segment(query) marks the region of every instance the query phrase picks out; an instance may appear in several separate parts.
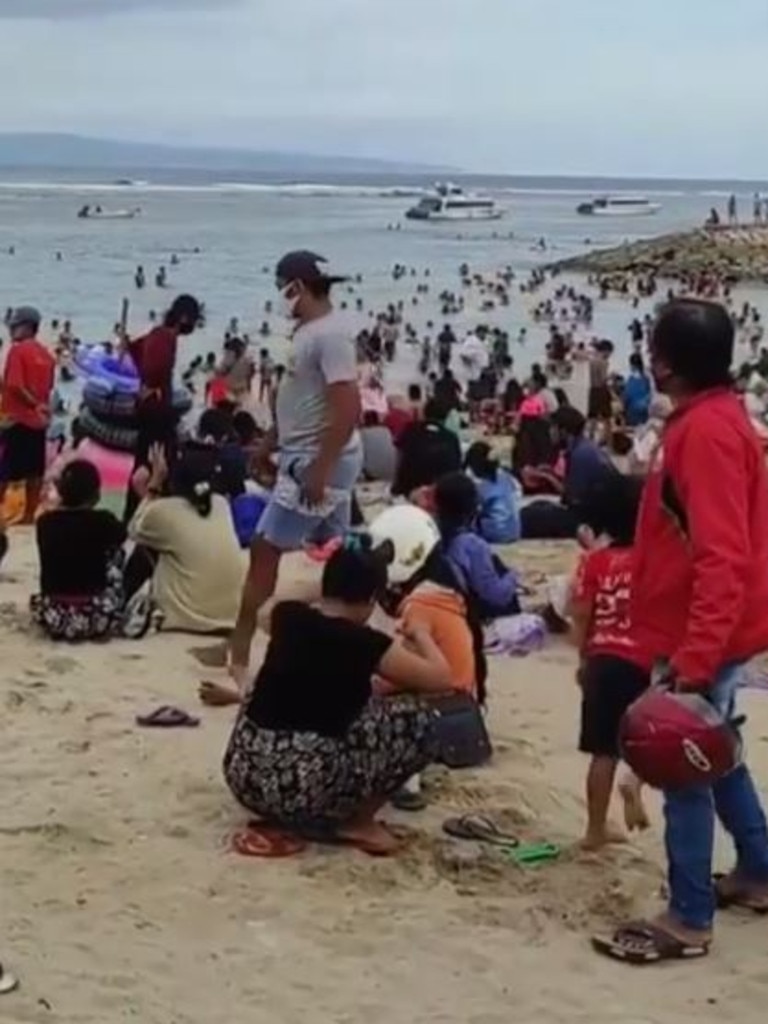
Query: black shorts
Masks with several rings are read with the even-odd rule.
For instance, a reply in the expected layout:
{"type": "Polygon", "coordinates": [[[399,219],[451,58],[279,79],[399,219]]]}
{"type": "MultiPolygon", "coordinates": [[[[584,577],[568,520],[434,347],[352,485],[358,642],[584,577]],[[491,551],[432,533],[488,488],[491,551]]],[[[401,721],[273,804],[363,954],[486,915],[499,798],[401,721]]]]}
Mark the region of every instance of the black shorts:
{"type": "Polygon", "coordinates": [[[638,699],[650,684],[650,673],[631,662],[616,656],[600,655],[588,658],[584,671],[579,750],[587,754],[619,758],[618,738],[620,722],[627,708],[638,699]]]}
{"type": "Polygon", "coordinates": [[[8,483],[16,483],[29,480],[41,480],[45,477],[46,461],[46,428],[35,429],[19,424],[13,424],[3,434],[4,448],[1,473],[2,480],[8,483]]]}
{"type": "Polygon", "coordinates": [[[588,419],[610,420],[613,412],[613,407],[612,394],[610,389],[606,384],[589,388],[588,401],[588,419]]]}

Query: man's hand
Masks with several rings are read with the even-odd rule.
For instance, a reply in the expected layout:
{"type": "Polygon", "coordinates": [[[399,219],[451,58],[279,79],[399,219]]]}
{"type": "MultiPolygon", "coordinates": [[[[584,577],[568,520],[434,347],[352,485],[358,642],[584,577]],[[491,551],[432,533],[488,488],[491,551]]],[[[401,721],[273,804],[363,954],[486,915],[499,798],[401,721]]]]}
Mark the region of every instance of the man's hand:
{"type": "Polygon", "coordinates": [[[150,448],[149,455],[149,461],[151,469],[151,477],[149,483],[150,489],[160,489],[165,482],[168,476],[168,466],[164,450],[162,444],[155,444],[150,448]]]}
{"type": "Polygon", "coordinates": [[[306,469],[302,475],[301,492],[308,506],[312,507],[319,506],[324,500],[329,474],[327,468],[319,460],[314,460],[306,469]]]}

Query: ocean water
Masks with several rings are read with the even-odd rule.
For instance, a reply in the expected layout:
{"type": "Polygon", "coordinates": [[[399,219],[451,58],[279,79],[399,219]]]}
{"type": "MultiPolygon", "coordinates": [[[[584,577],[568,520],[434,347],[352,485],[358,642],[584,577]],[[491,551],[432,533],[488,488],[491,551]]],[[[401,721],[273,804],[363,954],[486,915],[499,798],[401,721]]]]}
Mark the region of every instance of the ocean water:
{"type": "MultiPolygon", "coordinates": [[[[289,249],[312,248],[352,275],[363,274],[363,283],[337,296],[352,307],[359,294],[365,302],[362,327],[370,314],[390,301],[404,300],[407,318],[423,332],[427,320],[442,322],[436,296],[444,288],[459,290],[458,266],[465,261],[478,272],[491,272],[507,265],[522,274],[539,264],[591,248],[702,224],[714,204],[723,210],[728,194],[737,192],[745,218],[751,214],[751,196],[763,183],[697,182],[548,178],[458,178],[458,184],[491,192],[505,209],[504,219],[492,223],[422,224],[404,221],[404,211],[415,200],[402,193],[431,184],[422,177],[327,179],[304,183],[189,171],[125,172],[136,184],[121,187],[90,171],[41,172],[22,168],[0,172],[0,307],[34,303],[47,319],[72,319],[76,333],[87,342],[108,338],[124,298],[130,299],[130,330],[145,329],[150,309],[160,313],[176,293],[188,290],[206,302],[207,328],[187,341],[189,355],[219,348],[229,317],[238,316],[243,329],[254,333],[262,319],[265,300],[275,297],[272,270],[277,259],[289,249]],[[663,205],[657,216],[620,219],[585,218],[575,212],[580,200],[606,192],[642,193],[663,205]],[[133,220],[79,220],[76,212],[87,203],[109,210],[140,207],[143,214],[133,220]],[[415,287],[430,269],[430,295],[413,305],[415,287]],[[396,262],[414,268],[418,274],[393,283],[391,269],[396,262]],[[145,268],[148,288],[137,292],[132,279],[138,264],[145,268]],[[161,264],[168,268],[168,288],[154,288],[154,273],[161,264]],[[534,248],[539,238],[547,240],[546,254],[534,248]],[[172,253],[178,254],[179,266],[169,266],[172,253]]],[[[458,333],[484,318],[515,332],[524,324],[531,331],[530,358],[541,355],[545,330],[530,329],[530,298],[515,296],[511,306],[482,316],[469,300],[466,313],[451,319],[458,333]]],[[[633,311],[618,299],[599,304],[595,332],[623,344],[633,311]]],[[[272,317],[276,337],[268,343],[279,356],[285,324],[272,317]]]]}

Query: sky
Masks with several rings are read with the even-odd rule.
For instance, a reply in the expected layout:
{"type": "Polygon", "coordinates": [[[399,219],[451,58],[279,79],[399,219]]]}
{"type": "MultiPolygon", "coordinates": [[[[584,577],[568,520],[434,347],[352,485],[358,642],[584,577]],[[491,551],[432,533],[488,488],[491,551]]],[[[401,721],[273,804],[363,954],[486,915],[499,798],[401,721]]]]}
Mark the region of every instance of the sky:
{"type": "Polygon", "coordinates": [[[768,179],[768,135],[764,110],[768,91],[768,5],[766,0],[562,0],[0,0],[0,65],[5,83],[0,100],[0,131],[61,131],[135,140],[347,155],[451,165],[478,172],[768,179]]]}

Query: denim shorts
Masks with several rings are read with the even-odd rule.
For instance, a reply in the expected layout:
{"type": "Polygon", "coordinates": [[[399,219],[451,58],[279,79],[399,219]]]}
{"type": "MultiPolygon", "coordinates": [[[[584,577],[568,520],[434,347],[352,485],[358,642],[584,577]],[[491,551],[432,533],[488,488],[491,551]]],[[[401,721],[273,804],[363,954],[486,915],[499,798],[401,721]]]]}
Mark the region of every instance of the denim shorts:
{"type": "MultiPolygon", "coordinates": [[[[359,447],[341,457],[328,481],[329,488],[345,493],[331,511],[316,515],[302,508],[287,508],[272,496],[257,526],[257,535],[262,537],[278,550],[286,552],[300,549],[307,541],[322,543],[334,537],[343,535],[349,528],[350,524],[352,492],[362,470],[362,451],[359,447]]],[[[298,476],[311,463],[313,456],[303,453],[281,453],[277,474],[290,472],[291,476],[298,476]]]]}

